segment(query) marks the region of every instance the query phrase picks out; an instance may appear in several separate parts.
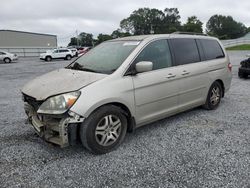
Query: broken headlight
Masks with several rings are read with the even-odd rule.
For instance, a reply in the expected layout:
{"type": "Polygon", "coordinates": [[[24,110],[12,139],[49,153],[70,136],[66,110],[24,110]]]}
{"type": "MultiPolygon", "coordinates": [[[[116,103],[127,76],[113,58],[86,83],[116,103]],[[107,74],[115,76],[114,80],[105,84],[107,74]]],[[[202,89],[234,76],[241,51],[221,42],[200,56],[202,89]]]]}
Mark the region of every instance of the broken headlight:
{"type": "Polygon", "coordinates": [[[62,114],[66,112],[67,110],[71,108],[76,101],[80,95],[80,91],[75,91],[77,92],[72,92],[59,95],[48,98],[39,108],[37,112],[37,113],[46,114],[62,114]]]}

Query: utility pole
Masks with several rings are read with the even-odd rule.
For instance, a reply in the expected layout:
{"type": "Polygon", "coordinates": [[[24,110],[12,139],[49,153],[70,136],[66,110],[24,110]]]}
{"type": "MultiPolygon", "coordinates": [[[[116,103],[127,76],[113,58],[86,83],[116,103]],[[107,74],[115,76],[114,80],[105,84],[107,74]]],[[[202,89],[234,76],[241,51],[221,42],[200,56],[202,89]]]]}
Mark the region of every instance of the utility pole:
{"type": "Polygon", "coordinates": [[[78,33],[77,29],[76,32],[76,36],[77,44],[77,48],[79,46],[78,33]]]}

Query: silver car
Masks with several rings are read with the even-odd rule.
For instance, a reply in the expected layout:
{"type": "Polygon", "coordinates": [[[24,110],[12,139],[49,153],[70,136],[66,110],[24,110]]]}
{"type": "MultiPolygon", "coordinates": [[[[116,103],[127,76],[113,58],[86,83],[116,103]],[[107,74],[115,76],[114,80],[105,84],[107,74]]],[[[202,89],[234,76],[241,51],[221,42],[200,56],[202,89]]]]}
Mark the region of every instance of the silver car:
{"type": "Polygon", "coordinates": [[[23,87],[22,92],[28,119],[39,135],[49,142],[55,143],[63,147],[75,144],[79,139],[85,148],[96,154],[106,153],[118,147],[122,142],[127,132],[133,131],[137,127],[168,117],[186,110],[201,106],[209,110],[216,109],[225,93],[229,90],[232,77],[231,71],[232,67],[225,51],[218,39],[206,36],[182,34],[136,36],[117,39],[105,42],[96,47],[87,54],[82,56],[66,67],[46,74],[33,80],[23,87]]]}

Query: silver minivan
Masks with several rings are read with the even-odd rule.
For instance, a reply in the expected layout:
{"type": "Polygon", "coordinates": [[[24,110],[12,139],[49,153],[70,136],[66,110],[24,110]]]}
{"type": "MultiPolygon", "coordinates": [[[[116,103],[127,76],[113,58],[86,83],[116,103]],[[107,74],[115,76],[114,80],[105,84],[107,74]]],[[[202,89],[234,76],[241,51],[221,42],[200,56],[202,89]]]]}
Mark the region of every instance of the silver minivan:
{"type": "Polygon", "coordinates": [[[22,92],[25,105],[25,111],[31,124],[39,135],[47,141],[64,147],[81,141],[84,147],[94,153],[99,154],[107,153],[116,148],[122,143],[127,132],[133,131],[137,127],[168,117],[186,110],[201,106],[209,110],[216,109],[225,93],[229,90],[232,77],[231,71],[232,67],[225,51],[218,39],[206,36],[186,34],[166,34],[162,35],[155,35],[135,36],[110,40],[99,45],[64,68],[43,75],[31,81],[23,87],[22,92]]]}

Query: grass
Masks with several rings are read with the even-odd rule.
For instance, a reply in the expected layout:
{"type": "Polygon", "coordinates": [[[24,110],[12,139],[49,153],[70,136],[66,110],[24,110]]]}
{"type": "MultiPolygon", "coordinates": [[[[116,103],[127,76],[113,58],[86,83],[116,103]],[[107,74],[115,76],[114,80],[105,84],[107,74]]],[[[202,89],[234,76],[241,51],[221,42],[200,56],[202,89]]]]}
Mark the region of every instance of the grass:
{"type": "Polygon", "coordinates": [[[244,45],[240,45],[226,48],[226,50],[250,50],[250,44],[242,44],[244,45]]]}

